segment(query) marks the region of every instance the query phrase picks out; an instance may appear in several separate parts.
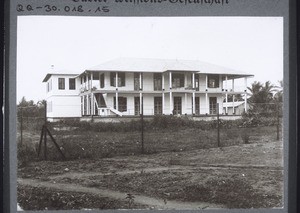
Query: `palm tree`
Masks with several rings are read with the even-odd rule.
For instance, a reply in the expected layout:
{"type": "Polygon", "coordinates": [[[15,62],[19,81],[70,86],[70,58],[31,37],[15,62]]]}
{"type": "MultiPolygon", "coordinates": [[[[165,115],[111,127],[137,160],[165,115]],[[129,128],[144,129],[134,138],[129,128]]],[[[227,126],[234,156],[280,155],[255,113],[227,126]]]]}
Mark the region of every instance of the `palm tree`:
{"type": "Polygon", "coordinates": [[[274,96],[274,101],[277,103],[282,103],[283,101],[283,82],[282,80],[278,81],[279,85],[280,86],[275,86],[276,90],[276,92],[274,96]]]}
{"type": "Polygon", "coordinates": [[[265,84],[262,88],[260,96],[262,97],[263,103],[271,103],[273,100],[273,96],[275,89],[274,85],[272,85],[270,81],[266,81],[268,82],[265,82],[265,84]]]}
{"type": "Polygon", "coordinates": [[[251,97],[249,99],[249,104],[251,104],[252,108],[251,112],[255,114],[263,115],[267,115],[271,113],[270,110],[274,108],[272,104],[273,104],[274,97],[273,92],[274,94],[275,89],[274,85],[269,81],[268,81],[263,84],[259,82],[255,81],[256,82],[252,83],[251,87],[247,87],[251,93],[251,97]]]}
{"type": "Polygon", "coordinates": [[[251,84],[251,87],[248,87],[248,89],[251,93],[251,97],[249,99],[249,103],[256,103],[258,102],[260,98],[259,94],[263,86],[260,82],[255,81],[255,82],[251,84]]]}

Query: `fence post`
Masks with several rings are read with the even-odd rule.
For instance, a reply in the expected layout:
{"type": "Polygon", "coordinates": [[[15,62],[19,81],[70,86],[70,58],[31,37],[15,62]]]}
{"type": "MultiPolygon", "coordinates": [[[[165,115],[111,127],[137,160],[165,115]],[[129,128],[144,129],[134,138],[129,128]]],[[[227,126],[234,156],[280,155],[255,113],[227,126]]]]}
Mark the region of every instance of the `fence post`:
{"type": "Polygon", "coordinates": [[[277,105],[277,140],[279,140],[279,102],[277,105]]]}
{"type": "Polygon", "coordinates": [[[144,120],[143,116],[144,118],[143,111],[143,96],[141,99],[142,103],[141,104],[141,114],[140,112],[141,118],[141,146],[142,144],[141,151],[143,155],[144,153],[144,120]]]}
{"type": "Polygon", "coordinates": [[[21,116],[20,121],[20,130],[21,128],[20,135],[20,140],[21,138],[20,143],[22,147],[23,143],[23,107],[20,107],[21,111],[21,115],[19,116],[21,116]]]}
{"type": "Polygon", "coordinates": [[[217,146],[220,147],[220,133],[219,118],[219,103],[217,103],[217,146]]]}

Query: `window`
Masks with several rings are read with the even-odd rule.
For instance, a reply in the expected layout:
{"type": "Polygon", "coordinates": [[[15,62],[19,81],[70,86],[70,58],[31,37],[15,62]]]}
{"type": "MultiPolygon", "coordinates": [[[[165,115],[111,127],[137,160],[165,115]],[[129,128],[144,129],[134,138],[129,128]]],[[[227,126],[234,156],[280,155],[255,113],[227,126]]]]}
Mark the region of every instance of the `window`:
{"type": "Polygon", "coordinates": [[[184,87],[184,74],[174,73],[172,76],[172,88],[175,88],[184,87]]]}
{"type": "MultiPolygon", "coordinates": [[[[118,87],[126,86],[125,85],[125,73],[123,72],[118,72],[118,87]]],[[[115,72],[111,72],[110,75],[110,80],[111,86],[116,87],[116,74],[115,72]]]]}
{"type": "Polygon", "coordinates": [[[217,106],[217,98],[215,97],[209,97],[209,113],[212,114],[217,114],[217,109],[218,111],[217,106]]]}
{"type": "Polygon", "coordinates": [[[208,83],[208,88],[218,88],[219,86],[219,75],[208,75],[208,80],[207,85],[208,83]]]}
{"type": "Polygon", "coordinates": [[[200,98],[199,97],[195,97],[195,113],[196,115],[200,115],[200,98]]]}
{"type": "Polygon", "coordinates": [[[74,78],[70,78],[69,81],[69,90],[75,90],[76,89],[76,85],[75,80],[74,78]]]}
{"type": "Polygon", "coordinates": [[[157,91],[162,90],[162,74],[160,73],[154,73],[154,82],[153,80],[154,84],[154,90],[157,91]]]}
{"type": "Polygon", "coordinates": [[[46,91],[49,92],[49,82],[47,82],[47,84],[46,91]]]}
{"type": "Polygon", "coordinates": [[[65,79],[63,78],[58,78],[58,89],[60,90],[64,90],[65,88],[65,79]]]}
{"type": "Polygon", "coordinates": [[[105,84],[104,79],[104,74],[101,74],[100,77],[100,88],[104,88],[105,84]]]}
{"type": "Polygon", "coordinates": [[[199,86],[200,88],[199,81],[199,75],[197,74],[195,74],[195,87],[196,91],[199,91],[199,86]]]}
{"type": "Polygon", "coordinates": [[[139,91],[140,89],[140,73],[134,73],[134,89],[135,91],[139,91]]]}
{"type": "MultiPolygon", "coordinates": [[[[117,110],[121,112],[123,112],[127,111],[127,98],[125,97],[118,97],[118,108],[117,110]]],[[[116,97],[114,97],[114,107],[116,110],[116,97]]]]}
{"type": "Polygon", "coordinates": [[[140,115],[140,97],[134,97],[134,105],[135,115],[140,115]]]}

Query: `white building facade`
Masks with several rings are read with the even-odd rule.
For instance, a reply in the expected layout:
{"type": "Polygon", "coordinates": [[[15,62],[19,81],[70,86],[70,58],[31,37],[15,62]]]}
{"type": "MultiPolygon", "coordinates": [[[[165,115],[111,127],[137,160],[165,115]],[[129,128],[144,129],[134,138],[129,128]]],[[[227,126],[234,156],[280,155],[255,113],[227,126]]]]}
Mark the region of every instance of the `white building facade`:
{"type": "MultiPolygon", "coordinates": [[[[47,99],[48,107],[47,114],[48,118],[79,117],[139,116],[141,113],[150,116],[162,114],[167,115],[188,115],[199,116],[203,115],[228,114],[228,107],[223,110],[223,102],[227,102],[229,95],[234,96],[239,93],[244,96],[247,101],[247,78],[254,76],[226,68],[197,61],[183,60],[136,59],[121,58],[101,64],[101,65],[88,69],[79,74],[48,74],[43,81],[47,83],[47,99]],[[241,79],[245,82],[243,86],[235,87],[235,79],[241,79]]],[[[229,114],[237,114],[233,112],[229,114]]],[[[246,100],[244,105],[247,105],[246,100]]]]}

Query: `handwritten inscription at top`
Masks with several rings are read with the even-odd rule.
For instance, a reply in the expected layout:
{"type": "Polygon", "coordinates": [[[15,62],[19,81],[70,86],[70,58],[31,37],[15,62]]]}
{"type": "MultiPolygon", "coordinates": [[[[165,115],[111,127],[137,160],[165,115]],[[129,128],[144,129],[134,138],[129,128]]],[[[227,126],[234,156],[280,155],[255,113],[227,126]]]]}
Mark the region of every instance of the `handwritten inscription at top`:
{"type": "Polygon", "coordinates": [[[78,2],[89,3],[87,2],[96,3],[106,3],[109,1],[107,0],[71,0],[74,2],[78,2]]]}
{"type": "Polygon", "coordinates": [[[81,13],[85,12],[88,13],[107,13],[111,11],[111,6],[115,3],[115,7],[121,4],[129,4],[133,5],[142,4],[146,5],[147,3],[154,4],[170,4],[191,5],[195,4],[202,5],[224,5],[229,4],[229,0],[110,0],[112,1],[106,0],[70,0],[70,4],[72,1],[72,4],[61,5],[56,5],[55,3],[43,5],[37,5],[40,3],[32,4],[18,4],[15,11],[25,13],[37,11],[44,11],[44,12],[56,14],[60,12],[74,13],[72,12],[81,13]],[[94,4],[88,4],[92,2],[94,4]],[[73,5],[77,2],[78,4],[73,5]]]}
{"type": "MultiPolygon", "coordinates": [[[[130,3],[134,4],[151,3],[167,3],[176,4],[174,3],[183,4],[210,4],[208,5],[217,4],[223,5],[229,3],[229,0],[114,0],[115,3],[124,3],[122,4],[130,3]]],[[[73,2],[90,3],[88,2],[93,3],[97,2],[100,3],[109,3],[109,1],[107,0],[72,0],[73,2]]]]}

